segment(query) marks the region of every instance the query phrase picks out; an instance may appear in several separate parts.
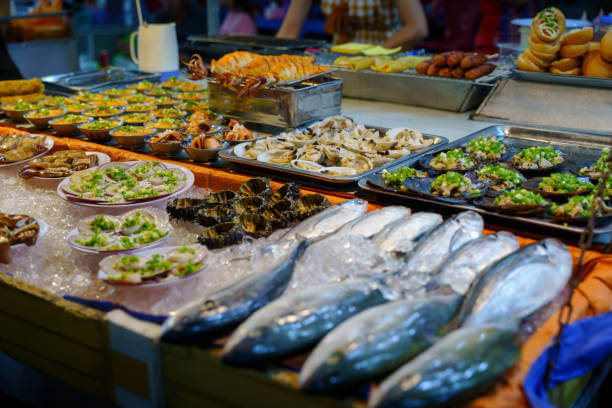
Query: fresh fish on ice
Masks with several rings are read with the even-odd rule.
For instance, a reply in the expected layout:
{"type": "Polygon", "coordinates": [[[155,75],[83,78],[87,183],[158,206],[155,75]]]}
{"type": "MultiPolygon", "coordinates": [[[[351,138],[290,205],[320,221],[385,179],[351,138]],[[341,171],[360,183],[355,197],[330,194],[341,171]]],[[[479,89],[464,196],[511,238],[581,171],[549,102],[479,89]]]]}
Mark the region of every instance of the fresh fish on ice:
{"type": "Polygon", "coordinates": [[[371,239],[380,246],[384,250],[389,252],[408,253],[412,251],[416,243],[423,235],[442,223],[442,218],[439,214],[426,212],[418,212],[406,217],[403,217],[395,222],[388,225],[374,236],[371,239]]]}
{"type": "Polygon", "coordinates": [[[409,208],[401,206],[387,206],[375,211],[370,212],[347,224],[334,233],[334,236],[356,235],[368,238],[379,232],[388,225],[393,223],[403,217],[410,215],[411,211],[409,208]]]}
{"type": "Polygon", "coordinates": [[[224,347],[222,361],[234,365],[255,365],[277,360],[283,357],[300,352],[312,346],[331,330],[346,319],[370,307],[386,302],[378,282],[370,280],[315,286],[301,291],[286,295],[271,303],[254,314],[241,325],[232,335],[224,347]]]}
{"type": "Polygon", "coordinates": [[[378,377],[394,370],[433,344],[441,333],[455,316],[461,304],[462,297],[455,295],[395,301],[371,308],[349,319],[330,332],[317,346],[306,361],[300,373],[300,388],[308,391],[321,392],[342,388],[378,377]]]}
{"type": "Polygon", "coordinates": [[[162,339],[172,342],[187,343],[192,343],[240,323],[255,311],[277,298],[282,294],[291,278],[295,262],[302,252],[306,244],[292,241],[266,247],[251,256],[257,259],[267,259],[266,263],[259,262],[261,269],[254,272],[245,279],[230,285],[197,301],[191,303],[171,314],[162,327],[162,339]]]}
{"type": "Polygon", "coordinates": [[[463,324],[470,326],[481,325],[496,322],[522,319],[535,312],[558,296],[570,279],[572,270],[572,257],[566,246],[558,240],[548,238],[525,247],[507,256],[491,266],[481,274],[470,288],[465,301],[460,312],[460,319],[463,324]]]}
{"type": "Polygon", "coordinates": [[[311,240],[324,237],[334,232],[344,225],[352,221],[366,213],[368,204],[367,201],[359,199],[353,199],[344,201],[325,210],[307,219],[288,231],[282,238],[286,240],[296,239],[301,240],[311,240]]]}
{"type": "Polygon", "coordinates": [[[441,289],[447,287],[457,294],[464,295],[471,284],[479,274],[492,264],[519,249],[519,242],[515,235],[505,231],[501,231],[494,234],[489,234],[473,240],[465,244],[456,251],[447,259],[435,278],[435,286],[441,289]]]}
{"type": "Polygon", "coordinates": [[[410,408],[451,405],[472,398],[479,393],[484,391],[514,365],[519,356],[519,349],[514,339],[517,328],[516,323],[507,325],[497,325],[465,327],[450,333],[422,354],[403,366],[382,382],[379,388],[371,394],[368,405],[369,408],[410,408]]]}

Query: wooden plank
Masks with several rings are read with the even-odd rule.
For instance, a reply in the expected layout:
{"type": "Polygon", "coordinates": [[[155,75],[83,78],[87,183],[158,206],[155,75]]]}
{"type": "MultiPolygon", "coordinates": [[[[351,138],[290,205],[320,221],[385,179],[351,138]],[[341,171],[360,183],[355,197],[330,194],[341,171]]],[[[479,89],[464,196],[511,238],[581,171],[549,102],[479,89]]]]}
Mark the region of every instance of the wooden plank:
{"type": "Polygon", "coordinates": [[[11,357],[67,384],[95,396],[105,398],[110,398],[110,384],[103,380],[93,378],[83,374],[71,368],[49,359],[44,356],[34,353],[15,344],[0,339],[0,349],[6,354],[11,357]]]}
{"type": "Polygon", "coordinates": [[[46,329],[36,326],[7,314],[0,312],[0,339],[13,344],[18,344],[24,350],[28,350],[42,356],[49,360],[57,362],[93,378],[103,379],[108,378],[109,369],[106,364],[105,352],[84,346],[70,339],[64,337],[46,329]]]}
{"type": "Polygon", "coordinates": [[[103,321],[104,313],[66,300],[36,287],[26,282],[21,281],[4,274],[0,274],[0,310],[44,328],[59,333],[80,343],[95,348],[102,349],[106,348],[107,334],[107,323],[103,321]]]}
{"type": "MultiPolygon", "coordinates": [[[[166,404],[168,408],[200,408],[204,407],[209,408],[240,408],[235,405],[230,404],[226,402],[220,401],[213,396],[205,395],[189,389],[180,384],[172,382],[166,382],[165,386],[166,398],[166,404]]],[[[271,403],[269,407],[273,406],[271,403]]]]}
{"type": "Polygon", "coordinates": [[[205,402],[207,397],[213,396],[227,404],[243,407],[260,407],[279,406],[295,408],[339,407],[347,404],[339,400],[321,396],[306,395],[295,388],[273,379],[255,370],[233,368],[222,363],[219,358],[209,351],[194,347],[184,347],[162,344],[162,358],[164,370],[164,386],[175,389],[179,386],[201,396],[201,403],[205,402]]]}

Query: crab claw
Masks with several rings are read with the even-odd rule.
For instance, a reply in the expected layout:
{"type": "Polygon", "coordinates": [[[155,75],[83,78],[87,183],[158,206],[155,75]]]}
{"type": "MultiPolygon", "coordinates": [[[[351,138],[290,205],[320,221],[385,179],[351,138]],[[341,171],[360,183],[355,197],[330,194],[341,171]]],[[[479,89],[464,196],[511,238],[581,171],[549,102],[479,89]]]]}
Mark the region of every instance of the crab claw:
{"type": "Polygon", "coordinates": [[[208,67],[204,62],[199,54],[193,54],[188,62],[182,61],[182,63],[187,67],[189,72],[186,76],[192,80],[198,80],[203,79],[209,76],[209,71],[208,67]]]}

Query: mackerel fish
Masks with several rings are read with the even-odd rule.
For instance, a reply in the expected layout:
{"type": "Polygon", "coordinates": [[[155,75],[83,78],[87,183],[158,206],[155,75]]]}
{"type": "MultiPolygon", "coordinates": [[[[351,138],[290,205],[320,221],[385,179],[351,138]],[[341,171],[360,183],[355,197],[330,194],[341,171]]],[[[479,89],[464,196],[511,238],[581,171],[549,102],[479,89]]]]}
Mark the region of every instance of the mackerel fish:
{"type": "Polygon", "coordinates": [[[387,206],[375,211],[370,212],[345,225],[332,235],[337,236],[355,235],[367,238],[372,236],[379,232],[388,225],[392,224],[403,217],[411,215],[411,211],[409,208],[401,206],[387,206]]]}
{"type": "Polygon", "coordinates": [[[426,212],[418,212],[400,219],[393,223],[388,225],[374,236],[372,238],[373,242],[379,245],[380,248],[388,252],[401,253],[407,254],[412,251],[416,243],[423,235],[442,223],[442,218],[439,214],[426,212]]]}
{"type": "Polygon", "coordinates": [[[449,296],[435,296],[411,300],[400,300],[377,306],[360,313],[341,324],[329,333],[317,346],[306,361],[300,373],[300,388],[312,392],[323,392],[348,387],[354,384],[372,379],[391,372],[432,345],[458,312],[463,297],[455,295],[449,296]]]}

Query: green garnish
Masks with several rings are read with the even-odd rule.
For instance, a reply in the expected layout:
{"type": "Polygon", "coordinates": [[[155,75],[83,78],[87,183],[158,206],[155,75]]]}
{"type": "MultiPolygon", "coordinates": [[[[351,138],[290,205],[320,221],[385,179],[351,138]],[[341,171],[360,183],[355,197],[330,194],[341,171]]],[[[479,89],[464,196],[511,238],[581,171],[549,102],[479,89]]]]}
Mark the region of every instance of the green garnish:
{"type": "Polygon", "coordinates": [[[118,181],[126,180],[130,177],[129,176],[124,168],[120,166],[116,166],[112,167],[105,168],[105,172],[107,176],[113,180],[118,181]]]}
{"type": "Polygon", "coordinates": [[[536,169],[539,168],[548,168],[563,162],[563,158],[561,153],[550,146],[544,147],[532,147],[524,149],[519,153],[513,157],[513,163],[520,168],[536,169]]]}
{"type": "Polygon", "coordinates": [[[425,173],[419,170],[406,166],[390,172],[384,168],[381,175],[386,185],[396,188],[403,189],[405,190],[406,188],[403,184],[407,178],[414,177],[426,177],[425,173]]]}
{"type": "Polygon", "coordinates": [[[513,190],[505,191],[493,201],[493,204],[501,207],[508,206],[518,205],[531,206],[545,206],[549,203],[539,194],[525,189],[515,189],[513,190]]]}
{"type": "Polygon", "coordinates": [[[472,169],[475,165],[474,160],[468,156],[459,148],[443,152],[442,152],[430,160],[430,166],[435,169],[440,170],[467,170],[472,169]]]}
{"type": "Polygon", "coordinates": [[[105,234],[96,234],[81,240],[75,240],[75,242],[81,245],[88,247],[104,247],[108,246],[108,242],[107,237],[105,234]]]}
{"type": "Polygon", "coordinates": [[[466,147],[466,151],[470,153],[475,153],[478,157],[482,156],[489,159],[501,157],[506,151],[505,145],[500,141],[495,138],[488,138],[481,137],[471,140],[466,147]]]}
{"type": "Polygon", "coordinates": [[[13,110],[20,111],[33,110],[37,108],[37,105],[33,103],[28,102],[21,100],[20,100],[13,105],[13,110]]]}
{"type": "Polygon", "coordinates": [[[523,180],[517,172],[513,171],[502,165],[486,165],[480,169],[476,172],[479,179],[483,180],[486,179],[491,179],[504,181],[509,182],[517,186],[521,184],[523,180]]]}
{"type": "Polygon", "coordinates": [[[195,255],[195,251],[194,249],[187,246],[181,246],[181,247],[177,249],[177,253],[178,252],[182,254],[187,253],[191,253],[189,254],[195,255]]]}
{"type": "Polygon", "coordinates": [[[555,203],[552,204],[550,208],[550,214],[554,216],[561,217],[583,218],[590,217],[592,213],[591,209],[591,205],[593,198],[593,193],[588,195],[570,197],[566,203],[560,205],[555,203]]]}
{"type": "Polygon", "coordinates": [[[114,221],[102,215],[99,215],[94,218],[89,227],[92,232],[99,233],[105,231],[114,230],[117,226],[114,221]]]}
{"type": "Polygon", "coordinates": [[[591,191],[594,187],[590,182],[584,182],[579,180],[576,176],[571,174],[554,173],[547,177],[544,177],[538,185],[538,188],[543,191],[553,193],[571,193],[580,191],[583,192],[591,191]]]}
{"type": "Polygon", "coordinates": [[[466,194],[475,195],[480,193],[479,189],[472,188],[472,183],[468,178],[456,172],[450,171],[437,177],[430,186],[430,192],[440,196],[448,197],[466,194]]]}
{"type": "Polygon", "coordinates": [[[608,166],[607,164],[610,154],[610,148],[603,148],[602,153],[598,160],[589,167],[585,167],[580,169],[580,174],[585,175],[590,175],[590,173],[598,173],[598,177],[593,178],[597,178],[601,177],[601,172],[602,174],[605,166],[606,170],[608,166]]]}
{"type": "Polygon", "coordinates": [[[117,126],[119,122],[114,121],[102,120],[98,120],[91,122],[84,125],[83,126],[84,129],[89,130],[109,130],[117,126]]]}
{"type": "Polygon", "coordinates": [[[63,123],[72,124],[86,122],[90,119],[86,117],[81,115],[72,114],[68,114],[56,121],[58,123],[63,123]]]}

